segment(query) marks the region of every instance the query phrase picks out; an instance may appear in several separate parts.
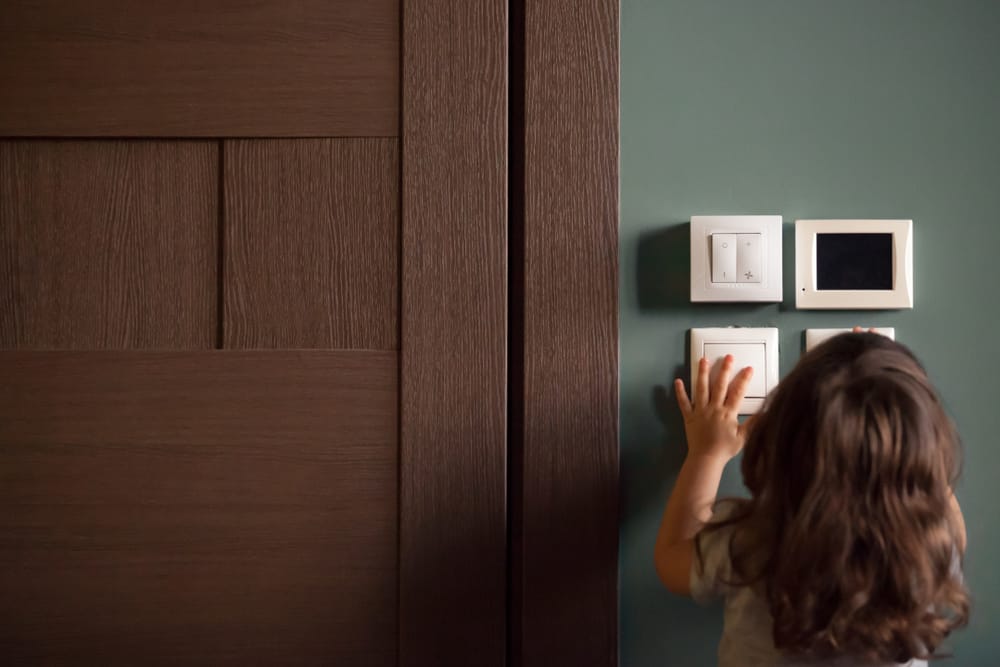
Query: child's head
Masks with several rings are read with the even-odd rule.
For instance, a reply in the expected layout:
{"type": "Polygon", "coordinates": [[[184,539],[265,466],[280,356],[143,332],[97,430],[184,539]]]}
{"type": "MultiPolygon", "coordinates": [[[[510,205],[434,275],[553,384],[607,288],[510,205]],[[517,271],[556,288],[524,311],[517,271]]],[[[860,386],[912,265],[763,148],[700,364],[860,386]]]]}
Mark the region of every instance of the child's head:
{"type": "Polygon", "coordinates": [[[743,480],[753,496],[734,517],[737,527],[731,549],[736,573],[745,580],[764,583],[775,623],[774,636],[778,648],[817,655],[846,653],[884,660],[902,660],[925,655],[968,616],[968,593],[956,575],[956,561],[964,547],[952,489],[960,467],[958,436],[922,366],[907,348],[879,335],[862,333],[838,336],[808,353],[768,400],[750,429],[742,463],[743,480]]]}

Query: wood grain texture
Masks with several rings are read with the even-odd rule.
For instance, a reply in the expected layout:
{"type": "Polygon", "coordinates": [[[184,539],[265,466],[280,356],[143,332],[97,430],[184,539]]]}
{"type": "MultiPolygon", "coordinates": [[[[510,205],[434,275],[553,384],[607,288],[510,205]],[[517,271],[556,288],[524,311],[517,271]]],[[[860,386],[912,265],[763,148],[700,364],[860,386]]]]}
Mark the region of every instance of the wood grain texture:
{"type": "Polygon", "coordinates": [[[4,0],[0,20],[0,136],[397,136],[399,127],[399,0],[262,0],[251,3],[235,0],[157,2],[139,3],[128,0],[91,0],[82,4],[57,0],[4,0]]]}
{"type": "Polygon", "coordinates": [[[399,181],[398,139],[311,139],[307,140],[245,140],[224,142],[225,203],[224,338],[226,348],[311,348],[398,349],[399,181]]]}
{"type": "Polygon", "coordinates": [[[402,235],[400,609],[400,666],[505,666],[506,432],[506,75],[507,41],[505,0],[434,0],[404,3],[402,235]]]}
{"type": "Polygon", "coordinates": [[[522,245],[511,253],[520,257],[512,272],[522,294],[522,312],[510,315],[520,326],[521,358],[510,361],[521,369],[512,373],[512,457],[518,512],[512,519],[514,582],[512,618],[512,666],[539,667],[557,664],[603,667],[617,666],[618,440],[618,2],[610,0],[582,4],[564,1],[524,0],[520,8],[519,47],[523,49],[523,106],[519,123],[524,135],[512,138],[524,159],[512,201],[520,201],[524,212],[514,212],[511,238],[522,245]]]}
{"type": "Polygon", "coordinates": [[[218,201],[218,142],[192,141],[9,141],[0,141],[0,348],[130,349],[139,348],[200,349],[214,348],[216,332],[218,201]]]}
{"type": "Polygon", "coordinates": [[[173,665],[395,665],[397,589],[397,352],[0,352],[0,582],[0,664],[173,665]]]}

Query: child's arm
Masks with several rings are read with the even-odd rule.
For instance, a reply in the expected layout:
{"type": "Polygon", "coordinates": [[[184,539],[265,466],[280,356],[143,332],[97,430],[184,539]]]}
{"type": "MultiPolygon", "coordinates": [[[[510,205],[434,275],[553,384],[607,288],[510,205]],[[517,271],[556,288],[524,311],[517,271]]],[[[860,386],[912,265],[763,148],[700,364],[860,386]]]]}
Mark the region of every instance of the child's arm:
{"type": "Polygon", "coordinates": [[[733,360],[732,356],[727,356],[713,386],[709,388],[709,363],[704,357],[700,361],[692,399],[688,398],[682,380],[676,380],[675,389],[679,406],[683,415],[688,442],[688,453],[664,512],[656,542],[654,560],[660,579],[669,590],[679,595],[690,595],[690,579],[694,556],[694,538],[711,516],[724,466],[742,449],[746,434],[746,426],[738,423],[738,409],[752,374],[752,368],[745,368],[729,383],[733,360]]]}

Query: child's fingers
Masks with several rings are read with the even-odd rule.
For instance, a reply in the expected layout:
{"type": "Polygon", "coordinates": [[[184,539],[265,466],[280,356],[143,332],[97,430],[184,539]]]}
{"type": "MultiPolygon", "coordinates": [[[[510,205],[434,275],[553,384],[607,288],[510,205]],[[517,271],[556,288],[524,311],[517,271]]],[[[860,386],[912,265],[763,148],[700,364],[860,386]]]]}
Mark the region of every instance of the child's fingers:
{"type": "Polygon", "coordinates": [[[698,371],[694,391],[694,405],[698,407],[703,407],[707,405],[709,401],[709,369],[708,360],[703,357],[699,360],[698,371]]]}
{"type": "Polygon", "coordinates": [[[743,399],[753,374],[753,367],[746,367],[739,372],[729,386],[724,405],[733,410],[738,410],[740,404],[743,399]]]}
{"type": "Polygon", "coordinates": [[[720,371],[713,384],[710,399],[713,404],[720,407],[725,403],[727,387],[729,383],[731,371],[734,359],[731,355],[726,355],[723,361],[720,371]]]}
{"type": "Polygon", "coordinates": [[[683,380],[679,379],[675,379],[674,386],[677,402],[681,412],[685,418],[691,415],[693,408],[684,386],[683,380]]]}

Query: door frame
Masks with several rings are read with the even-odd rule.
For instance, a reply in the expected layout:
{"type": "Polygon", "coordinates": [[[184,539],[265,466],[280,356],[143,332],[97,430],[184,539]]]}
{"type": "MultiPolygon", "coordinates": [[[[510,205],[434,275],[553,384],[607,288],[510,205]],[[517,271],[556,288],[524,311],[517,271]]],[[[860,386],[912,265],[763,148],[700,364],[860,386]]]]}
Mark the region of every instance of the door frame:
{"type": "Polygon", "coordinates": [[[402,0],[402,170],[399,664],[540,667],[556,664],[610,666],[618,664],[618,511],[619,489],[618,338],[618,191],[619,5],[613,0],[585,4],[531,0],[402,0]]]}
{"type": "Polygon", "coordinates": [[[534,667],[561,664],[607,667],[618,664],[619,392],[618,378],[619,72],[619,2],[610,0],[579,3],[544,0],[511,0],[511,308],[510,390],[511,564],[511,666],[534,667]]]}

